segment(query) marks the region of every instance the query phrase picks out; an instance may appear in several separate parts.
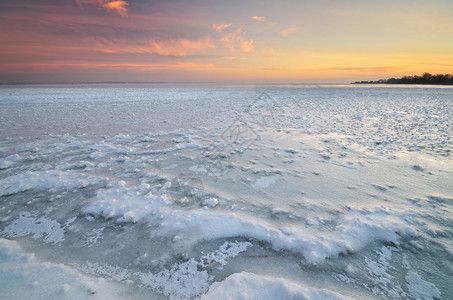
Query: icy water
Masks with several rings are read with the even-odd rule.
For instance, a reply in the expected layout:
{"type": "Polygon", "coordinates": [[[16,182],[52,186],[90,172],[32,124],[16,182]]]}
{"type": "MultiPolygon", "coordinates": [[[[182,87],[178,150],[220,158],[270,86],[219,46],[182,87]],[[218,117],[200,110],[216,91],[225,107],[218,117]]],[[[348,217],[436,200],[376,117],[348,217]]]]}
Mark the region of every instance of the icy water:
{"type": "Polygon", "coordinates": [[[238,85],[125,84],[107,85],[0,86],[0,299],[13,299],[370,299],[450,299],[453,292],[453,168],[452,152],[453,88],[420,86],[280,85],[238,85]]]}

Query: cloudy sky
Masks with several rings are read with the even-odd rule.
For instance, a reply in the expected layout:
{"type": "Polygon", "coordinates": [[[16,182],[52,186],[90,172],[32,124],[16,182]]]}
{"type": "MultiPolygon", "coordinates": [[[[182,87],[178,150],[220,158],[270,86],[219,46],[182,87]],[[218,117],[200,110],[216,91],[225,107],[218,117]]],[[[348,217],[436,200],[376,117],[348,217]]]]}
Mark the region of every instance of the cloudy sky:
{"type": "Polygon", "coordinates": [[[184,81],[263,82],[348,82],[352,80],[367,80],[423,73],[453,73],[453,0],[387,0],[375,1],[353,0],[322,0],[316,1],[294,0],[233,0],[227,1],[189,0],[0,0],[0,83],[15,82],[184,81]]]}

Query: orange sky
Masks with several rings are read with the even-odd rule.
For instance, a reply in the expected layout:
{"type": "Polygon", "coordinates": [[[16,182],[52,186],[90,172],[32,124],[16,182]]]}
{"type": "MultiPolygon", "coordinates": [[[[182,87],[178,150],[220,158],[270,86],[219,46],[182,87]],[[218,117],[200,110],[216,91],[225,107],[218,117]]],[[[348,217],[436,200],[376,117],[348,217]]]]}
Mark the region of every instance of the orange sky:
{"type": "Polygon", "coordinates": [[[358,80],[368,80],[424,73],[453,73],[453,0],[400,0],[368,2],[355,0],[339,1],[326,0],[316,1],[266,1],[250,0],[244,1],[170,0],[39,0],[1,0],[0,6],[0,83],[17,82],[82,82],[135,81],[146,82],[179,81],[272,82],[346,82],[358,80]]]}

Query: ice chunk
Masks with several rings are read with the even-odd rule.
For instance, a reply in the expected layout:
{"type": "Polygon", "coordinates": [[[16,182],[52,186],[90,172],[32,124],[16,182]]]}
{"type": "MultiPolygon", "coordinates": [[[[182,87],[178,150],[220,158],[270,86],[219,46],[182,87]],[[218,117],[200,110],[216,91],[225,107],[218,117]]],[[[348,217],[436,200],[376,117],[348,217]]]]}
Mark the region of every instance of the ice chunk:
{"type": "Polygon", "coordinates": [[[275,216],[283,215],[287,215],[289,212],[283,208],[278,207],[271,209],[271,213],[275,216]]]}
{"type": "Polygon", "coordinates": [[[87,215],[100,216],[107,218],[120,217],[116,220],[119,222],[137,222],[145,216],[153,215],[153,213],[158,212],[159,208],[165,205],[165,198],[154,196],[150,193],[143,195],[140,188],[134,188],[132,189],[119,185],[115,188],[100,191],[96,197],[88,206],[82,209],[82,213],[87,215]]]}
{"type": "Polygon", "coordinates": [[[399,244],[400,235],[416,235],[415,229],[396,213],[380,209],[367,212],[356,211],[347,216],[331,231],[320,231],[300,226],[290,225],[279,228],[269,221],[235,213],[226,213],[207,210],[195,210],[183,213],[176,211],[166,211],[166,218],[162,221],[161,225],[174,231],[184,231],[188,232],[185,242],[195,242],[201,240],[208,240],[241,236],[267,242],[276,250],[287,250],[303,254],[308,263],[319,264],[326,258],[343,253],[358,251],[374,240],[378,240],[399,244]],[[197,232],[196,236],[188,234],[192,232],[197,232]]]}
{"type": "Polygon", "coordinates": [[[209,198],[205,200],[202,203],[203,206],[208,206],[206,207],[212,208],[218,205],[218,201],[219,202],[217,198],[209,198]]]}

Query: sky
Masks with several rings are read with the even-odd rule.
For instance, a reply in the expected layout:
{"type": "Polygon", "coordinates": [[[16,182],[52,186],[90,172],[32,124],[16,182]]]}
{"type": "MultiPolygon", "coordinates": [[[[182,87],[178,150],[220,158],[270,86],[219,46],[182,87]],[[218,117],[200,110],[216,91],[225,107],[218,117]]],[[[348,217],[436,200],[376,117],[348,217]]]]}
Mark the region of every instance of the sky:
{"type": "Polygon", "coordinates": [[[351,0],[321,0],[317,1],[293,0],[232,0],[228,1],[194,0],[0,0],[0,83],[107,82],[276,82],[306,83],[317,82],[348,82],[358,80],[372,80],[424,73],[453,73],[453,0],[383,0],[379,1],[351,0]]]}

